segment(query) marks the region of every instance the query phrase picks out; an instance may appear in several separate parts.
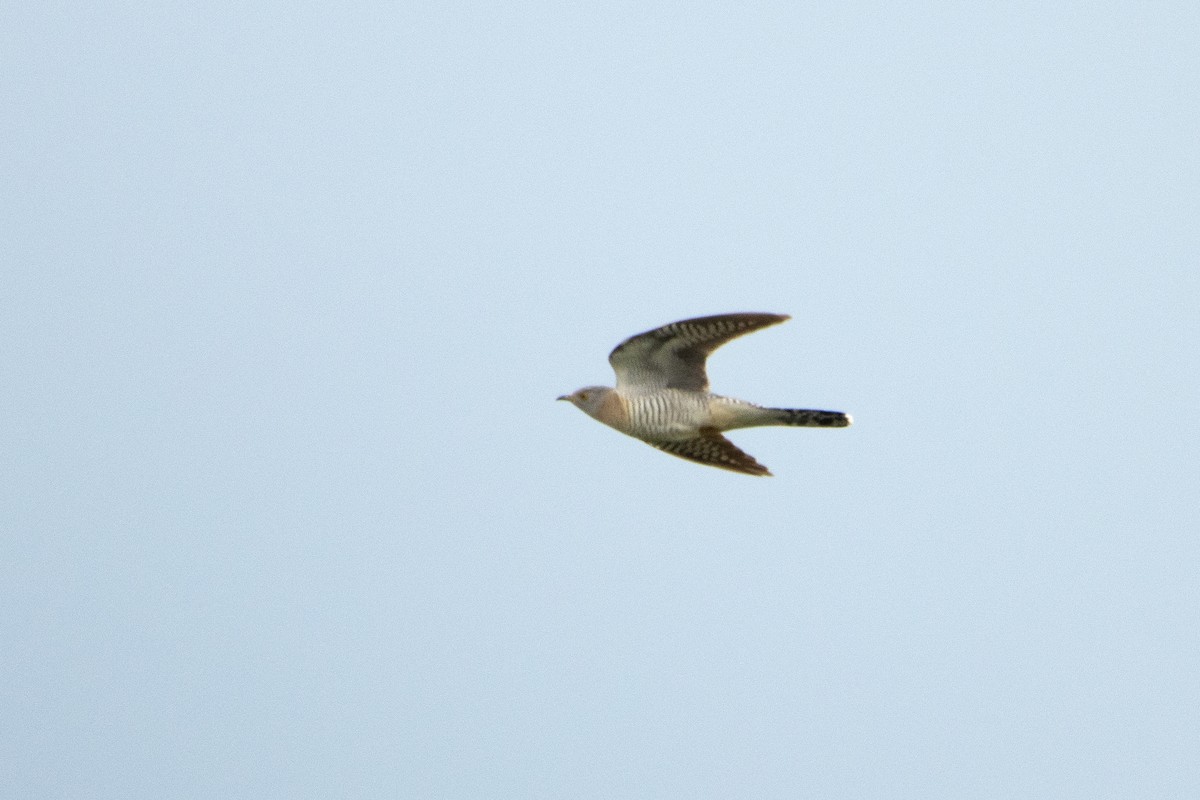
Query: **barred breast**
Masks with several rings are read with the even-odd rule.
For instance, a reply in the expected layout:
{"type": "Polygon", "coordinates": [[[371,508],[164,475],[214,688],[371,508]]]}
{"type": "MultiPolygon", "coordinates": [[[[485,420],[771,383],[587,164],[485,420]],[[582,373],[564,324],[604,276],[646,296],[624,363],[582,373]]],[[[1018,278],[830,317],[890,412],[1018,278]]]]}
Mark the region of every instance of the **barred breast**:
{"type": "Polygon", "coordinates": [[[700,429],[713,425],[707,394],[671,389],[665,389],[659,391],[634,393],[624,397],[630,434],[642,439],[661,440],[685,439],[695,436],[700,429]]]}

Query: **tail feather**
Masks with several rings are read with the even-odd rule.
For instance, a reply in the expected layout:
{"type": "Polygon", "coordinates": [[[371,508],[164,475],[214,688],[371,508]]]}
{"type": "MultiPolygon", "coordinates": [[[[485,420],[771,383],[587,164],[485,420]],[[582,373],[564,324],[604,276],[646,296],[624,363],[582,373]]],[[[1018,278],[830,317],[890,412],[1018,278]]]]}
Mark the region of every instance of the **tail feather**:
{"type": "Polygon", "coordinates": [[[770,409],[776,420],[776,424],[792,426],[815,427],[849,427],[852,423],[852,419],[849,415],[842,412],[806,409],[770,409]]]}

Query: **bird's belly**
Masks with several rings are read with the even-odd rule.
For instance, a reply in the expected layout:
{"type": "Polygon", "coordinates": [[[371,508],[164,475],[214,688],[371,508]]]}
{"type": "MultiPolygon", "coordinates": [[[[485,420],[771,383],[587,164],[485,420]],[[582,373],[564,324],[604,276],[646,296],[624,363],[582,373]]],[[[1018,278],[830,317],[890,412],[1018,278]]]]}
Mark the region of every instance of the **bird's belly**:
{"type": "Polygon", "coordinates": [[[663,441],[684,440],[695,437],[701,429],[712,425],[712,419],[705,396],[694,393],[668,389],[658,392],[636,395],[628,399],[630,433],[640,438],[663,441]]]}

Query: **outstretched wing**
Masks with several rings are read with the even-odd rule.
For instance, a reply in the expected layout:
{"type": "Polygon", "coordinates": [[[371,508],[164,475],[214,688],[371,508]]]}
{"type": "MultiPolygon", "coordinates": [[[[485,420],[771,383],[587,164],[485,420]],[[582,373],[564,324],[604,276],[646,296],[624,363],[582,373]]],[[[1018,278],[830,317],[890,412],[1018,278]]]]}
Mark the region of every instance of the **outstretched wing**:
{"type": "Polygon", "coordinates": [[[617,377],[617,388],[635,388],[640,389],[673,388],[706,392],[709,386],[705,365],[708,355],[725,343],[740,336],[789,319],[787,315],[760,313],[738,313],[695,318],[672,323],[631,337],[616,347],[608,357],[617,377]]]}
{"type": "Polygon", "coordinates": [[[755,476],[771,476],[769,470],[714,429],[705,429],[695,438],[679,441],[647,441],[652,445],[670,454],[703,464],[755,476]]]}

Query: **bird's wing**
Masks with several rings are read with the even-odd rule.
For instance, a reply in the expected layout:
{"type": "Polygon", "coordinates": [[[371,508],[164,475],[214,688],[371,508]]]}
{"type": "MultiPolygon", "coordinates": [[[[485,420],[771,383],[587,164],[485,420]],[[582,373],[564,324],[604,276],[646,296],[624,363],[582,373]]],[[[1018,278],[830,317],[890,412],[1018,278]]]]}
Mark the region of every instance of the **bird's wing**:
{"type": "Polygon", "coordinates": [[[769,470],[714,429],[705,429],[697,437],[680,441],[647,441],[652,445],[670,454],[699,463],[749,475],[762,476],[771,476],[769,470]]]}
{"type": "Polygon", "coordinates": [[[608,357],[617,377],[617,389],[638,389],[673,388],[706,392],[709,386],[705,366],[708,355],[725,343],[737,337],[789,319],[787,315],[760,313],[738,313],[695,318],[672,323],[631,337],[616,347],[608,357]]]}

